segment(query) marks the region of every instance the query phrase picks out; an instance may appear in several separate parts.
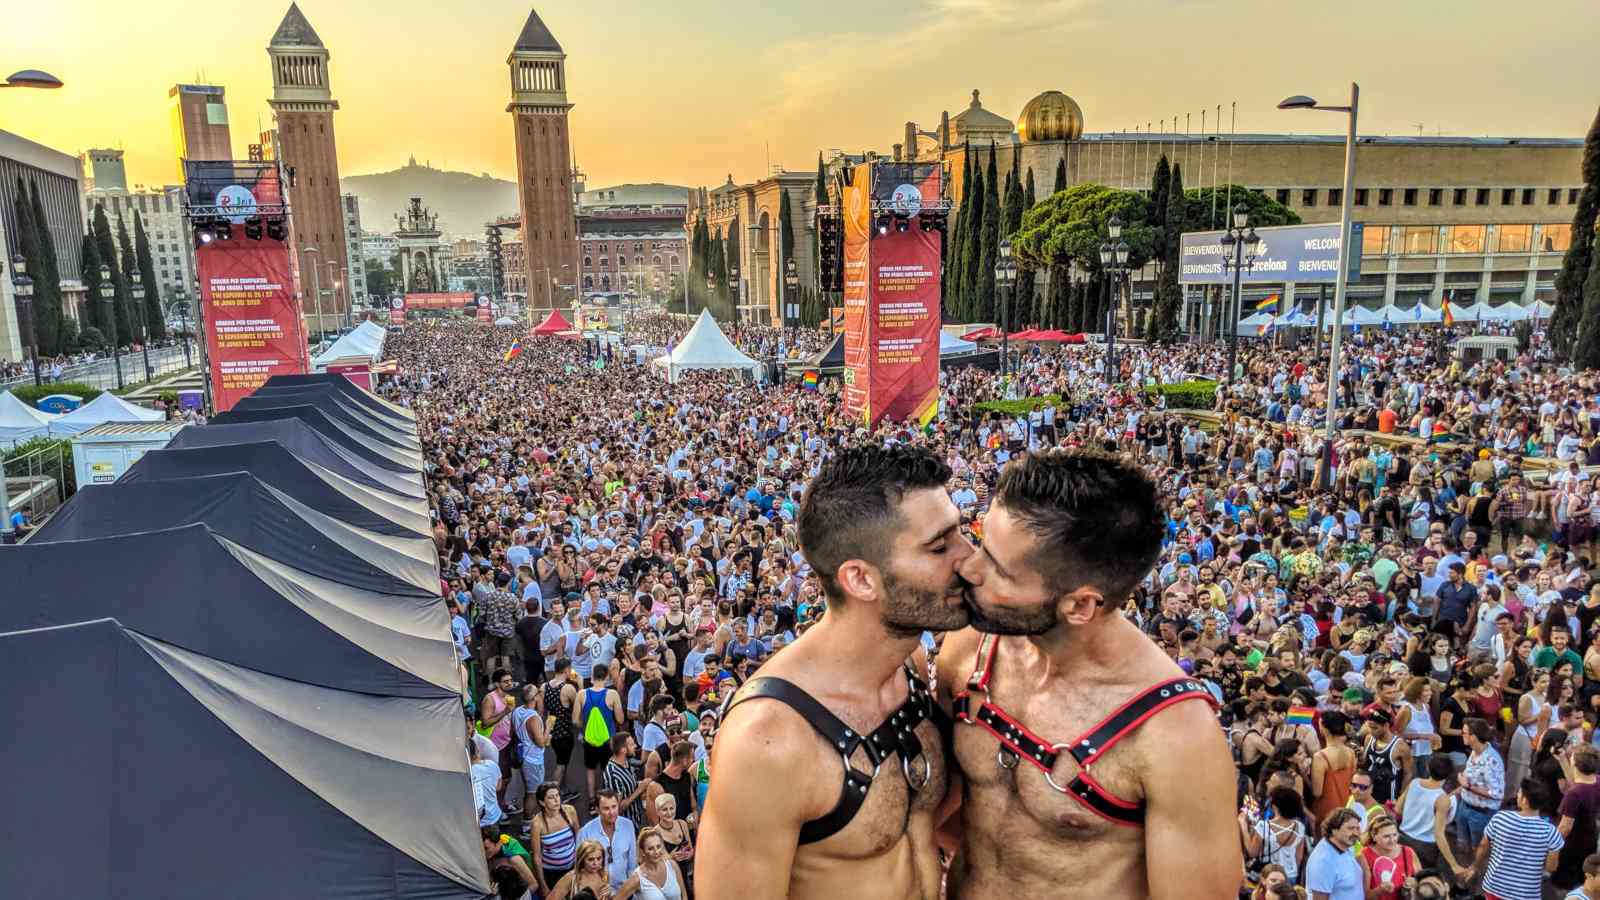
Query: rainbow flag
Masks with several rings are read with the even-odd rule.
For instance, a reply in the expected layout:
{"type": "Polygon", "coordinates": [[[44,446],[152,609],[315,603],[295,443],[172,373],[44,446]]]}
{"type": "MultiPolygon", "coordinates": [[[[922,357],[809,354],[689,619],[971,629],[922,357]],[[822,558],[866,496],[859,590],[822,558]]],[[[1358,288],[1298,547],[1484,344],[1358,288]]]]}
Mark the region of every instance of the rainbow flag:
{"type": "Polygon", "coordinates": [[[807,390],[814,391],[818,389],[819,377],[819,373],[814,370],[808,370],[803,373],[801,381],[803,388],[807,390]]]}
{"type": "Polygon", "coordinates": [[[514,340],[510,347],[505,353],[503,357],[503,362],[509,362],[518,356],[522,351],[522,346],[520,340],[514,340]]]}
{"type": "Polygon", "coordinates": [[[1254,307],[1256,311],[1262,311],[1277,305],[1280,300],[1280,294],[1273,294],[1258,302],[1254,307]]]}
{"type": "Polygon", "coordinates": [[[1297,726],[1302,725],[1309,726],[1313,725],[1315,712],[1314,707],[1294,706],[1288,710],[1285,720],[1286,724],[1297,726]]]}
{"type": "Polygon", "coordinates": [[[1455,321],[1449,300],[1447,299],[1442,304],[1442,322],[1447,327],[1455,325],[1455,321]]]}

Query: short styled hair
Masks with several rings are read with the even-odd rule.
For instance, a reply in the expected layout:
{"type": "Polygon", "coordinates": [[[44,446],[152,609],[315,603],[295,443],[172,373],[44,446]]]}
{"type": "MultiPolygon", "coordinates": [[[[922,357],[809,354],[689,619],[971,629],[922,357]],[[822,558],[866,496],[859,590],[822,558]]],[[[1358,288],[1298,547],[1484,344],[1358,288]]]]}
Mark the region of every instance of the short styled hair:
{"type": "Polygon", "coordinates": [[[844,448],[826,461],[804,490],[797,518],[797,530],[802,551],[830,602],[845,600],[836,576],[839,566],[858,558],[881,568],[886,562],[894,534],[902,525],[898,507],[905,494],[913,490],[944,487],[952,475],[950,467],[930,450],[920,447],[859,445],[844,448]]]}
{"type": "Polygon", "coordinates": [[[1039,541],[1029,563],[1041,573],[1047,590],[1059,596],[1089,584],[1100,589],[1108,602],[1123,600],[1149,572],[1159,556],[1163,530],[1163,515],[1155,484],[1132,464],[1107,453],[1083,450],[1062,450],[1027,455],[1006,465],[996,488],[995,502],[1007,508],[1039,541]]]}

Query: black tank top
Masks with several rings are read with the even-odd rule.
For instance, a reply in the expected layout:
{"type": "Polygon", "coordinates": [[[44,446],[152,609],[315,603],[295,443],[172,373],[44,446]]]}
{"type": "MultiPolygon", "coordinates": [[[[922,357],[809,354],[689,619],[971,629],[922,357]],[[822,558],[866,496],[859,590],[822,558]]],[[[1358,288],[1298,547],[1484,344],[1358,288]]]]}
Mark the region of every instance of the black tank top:
{"type": "Polygon", "coordinates": [[[1377,746],[1375,739],[1370,739],[1362,753],[1361,764],[1370,773],[1373,783],[1373,796],[1376,801],[1383,803],[1393,800],[1398,792],[1400,774],[1392,756],[1392,751],[1399,739],[1395,737],[1382,747],[1377,746]]]}
{"type": "Polygon", "coordinates": [[[686,767],[683,773],[675,779],[669,775],[665,768],[656,776],[656,781],[666,792],[674,797],[676,802],[677,817],[681,818],[686,816],[691,809],[691,794],[693,783],[689,767],[686,767]]]}
{"type": "Polygon", "coordinates": [[[564,683],[547,683],[543,688],[546,713],[555,717],[555,722],[550,735],[551,741],[570,739],[572,735],[572,725],[571,721],[572,705],[562,703],[561,693],[564,683]]]}

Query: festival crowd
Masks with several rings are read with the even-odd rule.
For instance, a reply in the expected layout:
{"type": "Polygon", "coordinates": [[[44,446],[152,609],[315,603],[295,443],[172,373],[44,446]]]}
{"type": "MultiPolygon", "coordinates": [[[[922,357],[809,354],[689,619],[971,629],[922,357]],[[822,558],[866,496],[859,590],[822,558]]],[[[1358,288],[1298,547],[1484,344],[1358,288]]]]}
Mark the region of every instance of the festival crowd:
{"type": "MultiPolygon", "coordinates": [[[[1596,501],[1588,466],[1600,463],[1600,380],[1547,362],[1537,340],[1513,360],[1458,362],[1438,335],[1385,332],[1349,342],[1339,378],[1339,430],[1330,448],[1323,440],[1328,379],[1314,352],[1247,346],[1230,374],[1226,345],[1120,346],[1112,385],[1099,346],[1015,347],[1005,375],[970,367],[942,372],[939,414],[927,425],[884,421],[869,429],[843,414],[837,383],[762,385],[737,372],[689,372],[674,384],[627,355],[590,343],[522,338],[467,322],[410,326],[389,340],[401,367],[381,392],[418,413],[444,588],[464,672],[466,738],[485,849],[501,897],[687,898],[693,895],[696,824],[709,786],[720,702],[816,620],[823,606],[792,526],[805,484],[833,448],[860,442],[923,444],[951,465],[950,492],[975,540],[1000,468],[1016,455],[1051,447],[1089,447],[1131,455],[1159,486],[1167,508],[1167,543],[1156,569],[1126,603],[1125,615],[1215,695],[1238,762],[1237,825],[1246,861],[1241,897],[1600,898],[1596,819],[1600,812],[1600,586],[1592,583],[1596,501]],[[1161,387],[1204,377],[1223,384],[1210,410],[1177,410],[1161,387]],[[1044,397],[1017,413],[978,410],[979,403],[1044,397]]],[[[743,326],[728,335],[753,355],[824,349],[828,335],[743,326]]],[[[633,319],[621,343],[668,347],[688,329],[682,316],[633,319]]]]}

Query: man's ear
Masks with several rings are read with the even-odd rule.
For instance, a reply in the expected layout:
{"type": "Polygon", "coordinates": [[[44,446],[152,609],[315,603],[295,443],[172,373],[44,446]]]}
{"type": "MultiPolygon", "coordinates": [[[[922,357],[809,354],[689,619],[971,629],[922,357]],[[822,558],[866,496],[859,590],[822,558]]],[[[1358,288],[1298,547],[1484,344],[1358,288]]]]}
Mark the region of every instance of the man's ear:
{"type": "Polygon", "coordinates": [[[852,602],[860,601],[871,602],[877,595],[877,589],[881,582],[881,574],[876,567],[860,559],[851,559],[840,565],[835,575],[837,582],[852,602]]]}
{"type": "Polygon", "coordinates": [[[1104,595],[1096,588],[1085,586],[1058,597],[1058,614],[1061,619],[1072,625],[1084,625],[1092,621],[1105,600],[1104,595]]]}

